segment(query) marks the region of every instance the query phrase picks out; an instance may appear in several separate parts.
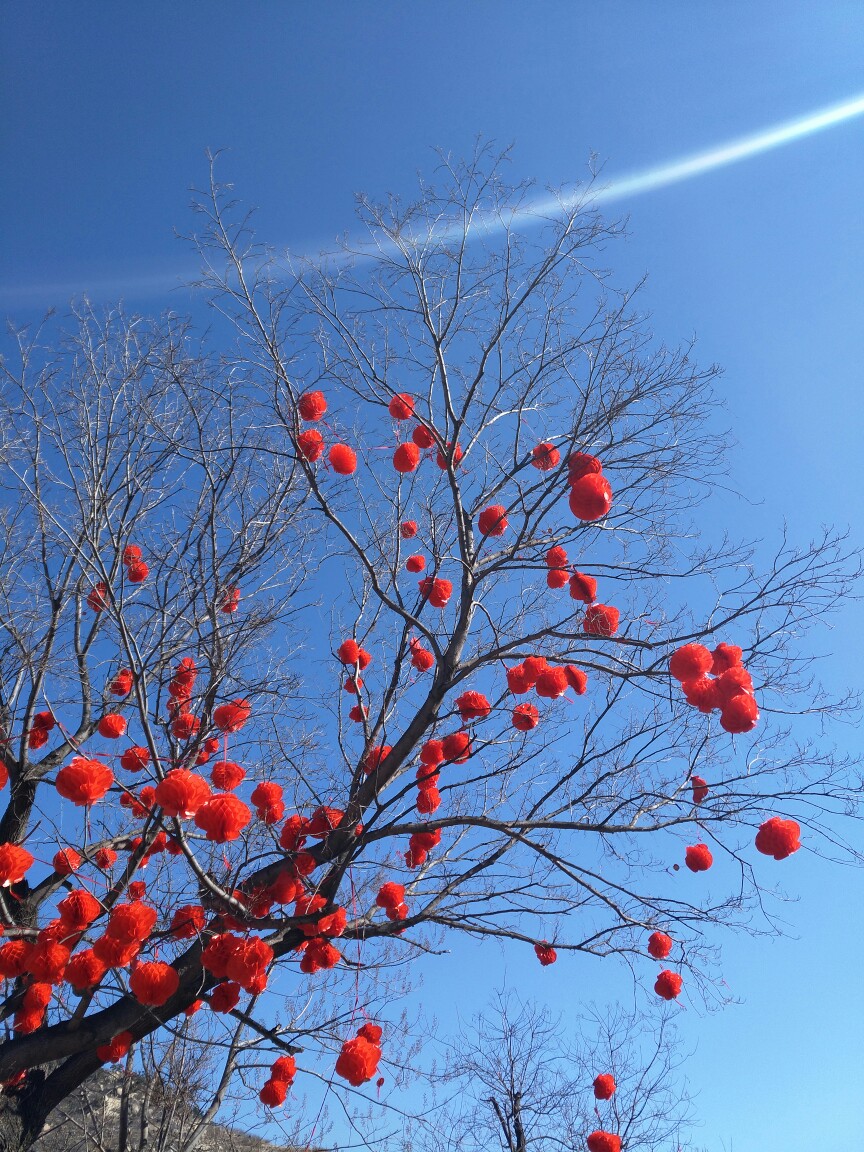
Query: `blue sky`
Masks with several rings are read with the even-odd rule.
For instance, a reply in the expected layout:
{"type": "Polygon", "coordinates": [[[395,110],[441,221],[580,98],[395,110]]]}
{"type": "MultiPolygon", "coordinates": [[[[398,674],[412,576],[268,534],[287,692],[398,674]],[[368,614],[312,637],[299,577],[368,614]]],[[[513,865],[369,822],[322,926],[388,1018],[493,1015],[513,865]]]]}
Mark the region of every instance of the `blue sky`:
{"type": "MultiPolygon", "coordinates": [[[[466,153],[477,134],[514,145],[513,174],[553,185],[581,178],[590,152],[599,154],[609,178],[643,169],[864,93],[864,8],[854,2],[555,2],[275,3],[97,4],[7,5],[0,45],[0,210],[5,226],[0,262],[0,312],[24,320],[82,290],[144,309],[188,303],[186,293],[165,294],[194,264],[172,230],[190,228],[188,186],[206,180],[205,148],[226,148],[222,172],[259,211],[259,230],[272,243],[313,249],[352,225],[353,192],[411,191],[416,171],[433,166],[432,145],[466,153]]],[[[721,498],[712,515],[748,535],[774,538],[785,517],[794,537],[810,536],[824,520],[850,526],[861,540],[864,227],[864,116],[735,166],[613,205],[630,219],[629,238],[609,256],[619,283],[650,273],[644,297],[658,334],[671,342],[697,335],[699,359],[724,365],[723,391],[738,445],[730,464],[736,487],[750,499],[721,498]]],[[[802,852],[784,865],[781,880],[797,901],[786,909],[793,938],[776,941],[725,938],[724,976],[741,1005],[707,1017],[691,1005],[682,1012],[703,1143],[712,1152],[864,1147],[864,1123],[858,1106],[864,1073],[859,1039],[864,1021],[859,992],[863,877],[802,852]]],[[[429,966],[424,996],[430,1003],[454,995],[453,963],[478,989],[493,973],[570,1010],[581,996],[599,1000],[629,993],[626,973],[588,960],[546,970],[488,944],[429,966]]],[[[825,675],[835,685],[857,681],[862,609],[850,604],[817,646],[832,656],[825,675]]],[[[843,738],[857,751],[861,734],[850,728],[843,738]]]]}

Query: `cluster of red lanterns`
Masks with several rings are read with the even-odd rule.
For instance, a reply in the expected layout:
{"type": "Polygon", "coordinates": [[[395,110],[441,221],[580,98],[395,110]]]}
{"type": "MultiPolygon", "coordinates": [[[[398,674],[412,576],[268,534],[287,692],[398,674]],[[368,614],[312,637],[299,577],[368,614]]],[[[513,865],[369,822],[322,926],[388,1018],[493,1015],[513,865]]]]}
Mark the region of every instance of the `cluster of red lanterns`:
{"type": "MultiPolygon", "coordinates": [[[[308,423],[318,423],[327,411],[326,399],[322,391],[308,391],[299,397],[297,408],[300,419],[308,423]]],[[[342,443],[336,443],[329,449],[328,460],[333,471],[341,475],[352,475],[357,469],[357,456],[353,449],[342,443]]],[[[301,456],[310,463],[317,461],[324,452],[325,444],[321,433],[316,429],[307,429],[300,432],[297,437],[297,449],[301,456]]]]}
{"type": "Polygon", "coordinates": [[[269,1078],[262,1087],[259,1094],[260,1099],[267,1107],[274,1108],[284,1104],[288,1091],[292,1085],[296,1075],[296,1061],[292,1055],[282,1055],[272,1064],[269,1078]]]}
{"type": "Polygon", "coordinates": [[[601,519],[607,515],[611,508],[613,500],[612,488],[608,480],[602,473],[602,464],[598,458],[585,453],[578,452],[571,455],[568,460],[569,507],[573,514],[582,522],[591,522],[601,519]]]}
{"type": "MultiPolygon", "coordinates": [[[[506,669],[507,688],[513,695],[524,695],[533,689],[539,697],[553,700],[563,697],[569,688],[579,695],[586,694],[588,678],[586,673],[574,665],[554,666],[549,664],[543,656],[529,656],[521,663],[506,669]]],[[[539,711],[532,703],[520,703],[514,707],[512,714],[512,726],[519,731],[529,731],[539,724],[539,711]]]]}
{"type": "Polygon", "coordinates": [[[50,711],[40,711],[34,715],[28,735],[28,746],[32,751],[43,747],[47,742],[51,731],[56,725],[56,719],[50,711]]]}
{"type": "Polygon", "coordinates": [[[133,584],[143,583],[149,575],[149,567],[143,559],[141,549],[138,545],[130,544],[124,548],[122,560],[126,570],[126,579],[133,584]]]}
{"type": "Polygon", "coordinates": [[[200,719],[192,713],[190,704],[197,676],[197,669],[194,659],[190,657],[184,657],[180,661],[169,684],[168,714],[172,718],[171,732],[178,741],[186,741],[196,734],[200,727],[200,719]]]}
{"type": "Polygon", "coordinates": [[[688,703],[706,715],[719,710],[721,728],[732,734],[743,734],[753,730],[759,721],[759,710],[753,695],[753,679],[742,664],[742,650],[737,646],[721,643],[712,652],[702,645],[693,643],[682,646],[673,653],[669,665],[671,675],[680,682],[683,693],[688,703]]]}
{"type": "Polygon", "coordinates": [[[406,891],[403,885],[393,882],[386,882],[379,889],[375,902],[377,906],[383,908],[388,919],[392,921],[405,920],[409,913],[405,900],[406,891]]]}

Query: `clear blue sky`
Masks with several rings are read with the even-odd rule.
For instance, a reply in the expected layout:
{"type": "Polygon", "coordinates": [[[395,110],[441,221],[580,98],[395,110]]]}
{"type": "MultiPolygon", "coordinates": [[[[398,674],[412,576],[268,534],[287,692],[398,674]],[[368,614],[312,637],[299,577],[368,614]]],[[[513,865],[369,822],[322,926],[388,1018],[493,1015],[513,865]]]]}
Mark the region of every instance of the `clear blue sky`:
{"type": "MultiPolygon", "coordinates": [[[[165,289],[192,268],[172,229],[190,227],[187,187],[205,180],[204,148],[228,148],[222,171],[245,199],[260,206],[260,230],[271,242],[308,248],[351,226],[353,191],[410,191],[416,170],[432,167],[431,145],[465,153],[476,134],[515,144],[514,174],[554,184],[584,176],[586,157],[596,150],[611,177],[657,164],[864,92],[864,8],[859,2],[664,0],[518,3],[513,0],[299,4],[202,2],[5,4],[0,45],[2,95],[0,311],[20,319],[85,289],[101,300],[120,295],[143,310],[166,303],[165,289]]],[[[737,484],[755,503],[723,499],[714,511],[749,535],[772,537],[785,516],[795,537],[807,536],[825,520],[850,525],[860,541],[864,263],[864,117],[778,150],[615,206],[630,215],[630,238],[611,255],[620,281],[651,273],[646,295],[658,333],[673,342],[696,333],[700,359],[725,365],[723,388],[739,445],[731,466],[737,484]]],[[[710,1152],[864,1148],[861,966],[864,877],[801,852],[783,866],[782,881],[799,900],[786,910],[794,938],[775,942],[725,938],[724,974],[742,1005],[705,1018],[692,1006],[683,1011],[683,1030],[697,1050],[689,1069],[710,1152]]],[[[479,990],[492,972],[569,1009],[581,997],[627,996],[628,976],[613,965],[570,960],[549,970],[491,946],[464,948],[427,970],[425,998],[431,1003],[454,996],[454,962],[479,990]]],[[[827,674],[834,684],[858,680],[862,609],[850,606],[820,648],[834,655],[827,674]]],[[[463,990],[454,1005],[470,1013],[470,996],[463,990]]]]}

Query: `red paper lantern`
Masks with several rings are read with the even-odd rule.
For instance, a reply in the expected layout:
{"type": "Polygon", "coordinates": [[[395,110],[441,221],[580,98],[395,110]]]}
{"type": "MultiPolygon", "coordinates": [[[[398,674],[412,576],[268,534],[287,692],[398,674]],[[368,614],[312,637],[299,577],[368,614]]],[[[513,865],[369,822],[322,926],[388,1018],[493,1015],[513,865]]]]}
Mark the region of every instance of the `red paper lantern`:
{"type": "Polygon", "coordinates": [[[596,521],[608,514],[613,502],[612,487],[606,477],[599,473],[588,473],[576,481],[571,487],[569,499],[570,511],[579,519],[586,522],[596,521]]]}
{"type": "Polygon", "coordinates": [[[531,703],[523,703],[516,706],[512,712],[512,724],[514,728],[520,731],[530,731],[538,725],[539,721],[539,713],[537,708],[531,703]]]}
{"type": "Polygon", "coordinates": [[[505,507],[498,504],[489,506],[482,511],[478,518],[478,527],[481,535],[497,537],[503,535],[508,525],[505,507]]]}
{"type": "Polygon", "coordinates": [[[621,1152],[621,1140],[619,1136],[602,1130],[596,1130],[590,1133],[586,1139],[586,1144],[589,1152],[621,1152]]]}
{"type": "Polygon", "coordinates": [[[476,719],[485,719],[491,711],[491,705],[487,699],[482,693],[475,691],[466,691],[455,700],[455,705],[459,712],[463,723],[476,719]]]}
{"type": "Polygon", "coordinates": [[[307,422],[316,422],[321,419],[327,410],[327,402],[322,391],[309,391],[300,396],[298,402],[298,411],[301,419],[307,422]]]}
{"type": "Polygon", "coordinates": [[[110,713],[103,716],[98,723],[98,731],[101,736],[108,739],[116,739],[125,734],[127,724],[126,720],[122,715],[110,713]]]}
{"type": "Polygon", "coordinates": [[[595,1098],[599,1100],[608,1100],[613,1096],[616,1090],[616,1083],[613,1075],[609,1074],[600,1074],[595,1079],[593,1083],[593,1090],[595,1098]]]}
{"type": "Polygon", "coordinates": [[[409,539],[414,537],[417,535],[418,527],[416,521],[411,520],[405,521],[400,525],[400,536],[404,539],[409,539]]]}
{"type": "Polygon", "coordinates": [[[584,695],[587,690],[588,677],[586,673],[575,665],[567,665],[564,669],[568,685],[577,695],[584,695]]]}
{"type": "Polygon", "coordinates": [[[542,966],[548,966],[555,963],[557,959],[557,952],[552,946],[545,942],[541,942],[534,945],[535,953],[542,966]]]}
{"type": "Polygon", "coordinates": [[[75,756],[69,764],[58,772],[55,782],[56,789],[63,798],[70,800],[77,806],[89,806],[101,799],[107,792],[113,782],[114,777],[110,769],[98,761],[75,756]]]}
{"type": "Polygon", "coordinates": [[[657,995],[666,1000],[671,1000],[677,998],[680,994],[683,984],[683,978],[678,974],[664,969],[658,976],[655,982],[654,989],[657,995]]]}
{"type": "Polygon", "coordinates": [[[570,595],[573,599],[590,605],[596,600],[597,586],[597,580],[581,572],[575,572],[569,579],[570,595]]]}
{"type": "Polygon", "coordinates": [[[647,947],[648,952],[654,959],[665,959],[671,952],[673,945],[673,941],[671,937],[664,933],[659,931],[654,931],[649,937],[647,947]]]}
{"type": "Polygon", "coordinates": [[[567,674],[564,668],[558,667],[547,667],[536,679],[535,689],[539,697],[554,699],[564,695],[569,685],[567,674]]]}
{"type": "Polygon", "coordinates": [[[21,881],[34,862],[34,856],[24,848],[16,844],[7,842],[0,844],[0,887],[7,888],[21,881]]]}
{"type": "Polygon", "coordinates": [[[211,794],[210,788],[206,781],[198,774],[181,768],[171,770],[155,788],[154,799],[157,804],[162,807],[166,815],[183,819],[191,818],[211,794]]]}
{"type": "Polygon", "coordinates": [[[241,832],[250,822],[252,818],[251,809],[231,792],[214,794],[197,811],[194,818],[196,825],[206,833],[207,839],[219,843],[229,842],[238,839],[241,832]]]}
{"type": "Polygon", "coordinates": [[[156,1007],[164,1005],[176,992],[179,986],[179,977],[177,971],[171,966],[159,960],[140,964],[132,973],[129,980],[130,991],[142,1005],[156,1007]]]}
{"type": "Polygon", "coordinates": [[[297,447],[301,456],[309,462],[315,462],[320,458],[324,450],[324,439],[320,432],[314,429],[309,429],[300,433],[297,438],[297,447]]]}
{"type": "Polygon", "coordinates": [[[583,630],[586,634],[601,637],[613,637],[617,632],[620,620],[620,613],[618,609],[611,606],[599,604],[593,604],[586,610],[583,620],[583,630]]]}
{"type": "Polygon", "coordinates": [[[110,683],[109,689],[112,694],[122,698],[128,695],[131,690],[133,683],[133,678],[131,670],[127,669],[121,669],[110,683]]]}
{"type": "Polygon", "coordinates": [[[347,445],[339,443],[330,448],[328,459],[333,470],[340,475],[351,475],[356,471],[357,463],[356,453],[347,445]]]}
{"type": "Polygon", "coordinates": [[[417,425],[412,432],[412,441],[422,450],[427,450],[431,448],[435,445],[435,438],[432,432],[422,425],[417,425]]]}
{"type": "Polygon", "coordinates": [[[724,730],[732,734],[742,734],[752,731],[758,723],[760,714],[756,702],[752,696],[742,694],[734,697],[724,704],[721,711],[720,723],[724,730]]]}
{"type": "Polygon", "coordinates": [[[389,402],[388,409],[389,413],[395,420],[402,421],[410,419],[414,413],[415,399],[409,394],[402,393],[394,395],[389,402]]]}
{"type": "Polygon", "coordinates": [[[419,447],[412,442],[400,444],[396,449],[393,456],[393,465],[395,470],[404,474],[412,472],[418,467],[420,461],[421,455],[419,447]]]}
{"type": "Polygon", "coordinates": [[[407,571],[414,573],[420,573],[425,569],[426,565],[425,557],[421,554],[413,554],[407,558],[405,565],[407,571]]]}
{"type": "Polygon", "coordinates": [[[245,724],[251,713],[251,706],[248,700],[242,699],[236,699],[228,703],[218,706],[213,713],[213,722],[221,732],[232,733],[239,731],[245,724]]]}
{"type": "Polygon", "coordinates": [[[670,659],[669,668],[671,675],[680,681],[691,681],[704,676],[709,672],[712,666],[713,658],[708,649],[698,644],[688,644],[677,649],[670,659]]]}
{"type": "Polygon", "coordinates": [[[428,601],[433,607],[442,608],[446,606],[452,594],[452,583],[447,579],[426,577],[419,582],[419,590],[421,598],[428,601]]]}
{"type": "Polygon", "coordinates": [[[755,846],[760,853],[772,856],[778,861],[786,858],[800,849],[800,826],[795,820],[787,820],[777,817],[772,817],[760,826],[755,839],[755,846]]]}
{"type": "Polygon", "coordinates": [[[116,1063],[126,1056],[133,1041],[131,1032],[125,1031],[115,1035],[107,1045],[98,1046],[95,1053],[102,1063],[116,1063]]]}
{"type": "Polygon", "coordinates": [[[132,746],[123,752],[120,758],[121,767],[128,771],[135,772],[140,772],[146,767],[150,760],[150,752],[146,747],[140,746],[132,746]]]}
{"type": "Polygon", "coordinates": [[[713,863],[713,857],[708,847],[703,842],[696,845],[688,846],[685,853],[685,863],[688,869],[694,872],[708,871],[713,863]]]}
{"type": "Polygon", "coordinates": [[[542,471],[548,471],[554,469],[560,461],[560,451],[548,442],[541,442],[532,449],[532,466],[542,471]]]}

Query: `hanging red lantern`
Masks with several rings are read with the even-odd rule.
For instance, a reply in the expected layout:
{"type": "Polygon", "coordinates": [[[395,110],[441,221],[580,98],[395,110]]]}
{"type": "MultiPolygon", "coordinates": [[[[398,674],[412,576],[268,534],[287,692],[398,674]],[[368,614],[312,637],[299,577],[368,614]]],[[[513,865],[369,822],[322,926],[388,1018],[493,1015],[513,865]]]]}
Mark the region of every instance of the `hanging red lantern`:
{"type": "Polygon", "coordinates": [[[401,421],[410,419],[414,413],[415,399],[409,394],[402,393],[394,395],[390,400],[388,407],[389,414],[396,420],[401,421]]]}
{"type": "Polygon", "coordinates": [[[568,459],[568,482],[571,486],[588,474],[597,474],[602,472],[602,464],[598,458],[587,453],[577,452],[570,455],[568,459]]]}
{"type": "Polygon", "coordinates": [[[482,511],[478,518],[478,528],[481,535],[497,537],[503,535],[508,525],[505,506],[496,504],[489,506],[482,511]]]}
{"type": "Polygon", "coordinates": [[[115,1035],[107,1045],[97,1046],[96,1055],[102,1063],[117,1063],[127,1054],[133,1041],[132,1032],[125,1031],[115,1035]]]}
{"type": "Polygon", "coordinates": [[[360,647],[354,639],[347,639],[341,644],[337,650],[337,657],[342,664],[349,665],[353,665],[357,664],[359,659],[360,647]]]}
{"type": "Polygon", "coordinates": [[[720,723],[724,730],[732,734],[742,734],[750,732],[757,726],[760,715],[756,702],[752,696],[742,694],[734,697],[726,702],[721,709],[720,723]]]}
{"type": "Polygon", "coordinates": [[[98,731],[101,736],[108,739],[116,739],[124,735],[127,726],[125,718],[121,715],[114,713],[110,713],[103,716],[98,723],[98,731]]]}
{"type": "Polygon", "coordinates": [[[158,919],[157,910],[137,899],[127,902],[115,904],[109,914],[108,923],[105,931],[106,935],[125,942],[134,941],[144,942],[149,937],[158,919]]]}
{"type": "Polygon", "coordinates": [[[317,422],[323,417],[327,410],[327,402],[322,391],[310,391],[303,394],[299,397],[297,408],[301,419],[307,422],[317,422]]]}
{"type": "Polygon", "coordinates": [[[102,914],[103,909],[99,901],[84,889],[73,889],[63,900],[58,903],[58,911],[61,919],[72,932],[82,932],[102,914]]]}
{"type": "Polygon", "coordinates": [[[7,842],[0,844],[0,887],[7,888],[21,881],[25,874],[34,863],[34,856],[24,848],[17,844],[7,842]]]}
{"type": "Polygon", "coordinates": [[[69,764],[58,772],[55,782],[56,790],[62,797],[71,801],[77,806],[89,806],[101,799],[107,792],[113,782],[114,777],[110,769],[98,761],[75,756],[69,764]]]}
{"type": "Polygon", "coordinates": [[[459,712],[463,723],[478,719],[484,719],[491,713],[491,705],[487,699],[482,693],[475,691],[466,691],[455,700],[455,705],[459,712]]]}
{"type": "Polygon", "coordinates": [[[694,872],[708,871],[713,863],[713,857],[708,847],[703,843],[686,847],[685,858],[685,863],[688,869],[694,872]]]}
{"type": "Polygon", "coordinates": [[[278,823],[284,814],[285,806],[283,799],[283,789],[278,783],[271,781],[266,781],[258,784],[252,793],[250,798],[252,803],[256,808],[258,818],[268,824],[278,823]]]}
{"type": "Polygon", "coordinates": [[[452,594],[452,583],[447,579],[426,577],[419,582],[419,590],[421,598],[428,601],[433,607],[442,608],[446,606],[452,594]]]}
{"type": "Polygon", "coordinates": [[[407,571],[415,574],[424,571],[426,564],[426,558],[421,554],[413,554],[407,558],[405,565],[407,571]]]}
{"type": "Polygon", "coordinates": [[[245,724],[251,713],[251,706],[248,700],[242,699],[236,699],[228,703],[221,705],[214,709],[213,716],[213,722],[221,732],[232,733],[239,731],[245,724]]]}
{"type": "Polygon", "coordinates": [[[612,487],[606,477],[598,473],[588,473],[572,484],[569,499],[569,506],[572,513],[579,519],[586,522],[595,521],[607,515],[613,503],[612,487]]]}
{"type": "Polygon", "coordinates": [[[149,574],[149,568],[145,561],[138,561],[127,566],[127,578],[131,584],[136,584],[143,583],[147,578],[149,574]]]}
{"type": "Polygon", "coordinates": [[[110,870],[116,862],[118,853],[109,847],[104,847],[97,850],[94,856],[94,861],[97,867],[104,871],[110,870]]]}
{"type": "Polygon", "coordinates": [[[172,734],[180,741],[187,741],[199,731],[201,722],[199,718],[190,712],[182,712],[172,721],[171,728],[172,734]]]}
{"type": "Polygon", "coordinates": [[[546,942],[541,942],[534,945],[534,950],[536,955],[542,966],[548,966],[557,962],[557,952],[551,945],[546,942]]]}
{"type": "Polygon", "coordinates": [[[432,432],[423,425],[418,425],[412,430],[412,441],[422,450],[427,450],[431,448],[435,445],[435,438],[432,432]]]}
{"type": "Polygon", "coordinates": [[[587,690],[588,677],[586,673],[575,665],[567,665],[564,669],[568,685],[577,695],[584,695],[587,690]]]}
{"type": "Polygon", "coordinates": [[[340,475],[351,475],[356,471],[357,463],[356,453],[347,445],[339,443],[330,448],[328,459],[333,470],[340,475]]]}
{"type": "Polygon", "coordinates": [[[272,1109],[280,1106],[284,1104],[287,1096],[288,1085],[282,1081],[271,1079],[266,1080],[259,1093],[259,1098],[264,1105],[272,1109]]]}
{"type": "Polygon", "coordinates": [[[620,620],[620,613],[618,609],[611,606],[599,604],[593,604],[587,609],[583,618],[583,630],[586,634],[601,637],[612,637],[617,633],[620,620]]]}
{"type": "Polygon", "coordinates": [[[460,463],[464,455],[463,451],[459,445],[451,442],[447,442],[445,450],[438,449],[436,460],[437,466],[442,470],[446,470],[448,466],[448,457],[452,455],[452,464],[454,471],[460,463]]]}
{"type": "Polygon", "coordinates": [[[99,984],[108,971],[108,965],[96,955],[92,949],[88,948],[81,951],[72,956],[66,968],[64,976],[65,981],[80,995],[87,989],[99,984]]]}
{"type": "Polygon", "coordinates": [[[586,1144],[589,1152],[621,1152],[621,1140],[619,1136],[602,1130],[596,1130],[590,1133],[586,1139],[586,1144]]]}
{"type": "Polygon", "coordinates": [[[219,843],[229,842],[239,838],[241,831],[252,821],[251,809],[231,792],[214,794],[197,811],[194,818],[196,825],[206,833],[207,839],[219,843]]]}
{"type": "Polygon", "coordinates": [[[669,669],[672,676],[682,682],[694,680],[704,676],[710,671],[713,659],[708,649],[698,644],[687,644],[677,649],[669,660],[669,669]]]}
{"type": "Polygon", "coordinates": [[[314,429],[310,429],[302,432],[297,436],[297,447],[300,455],[310,463],[318,460],[323,453],[325,445],[323,437],[320,432],[314,429]]]}
{"type": "Polygon", "coordinates": [[[400,535],[402,539],[409,539],[417,536],[418,526],[415,520],[403,521],[400,527],[400,535]]]}
{"type": "Polygon", "coordinates": [[[677,998],[680,994],[683,984],[683,978],[678,974],[665,969],[658,976],[655,982],[654,989],[657,995],[666,1000],[671,1000],[677,998]]]}
{"type": "Polygon", "coordinates": [[[581,572],[577,572],[569,577],[570,595],[572,599],[590,605],[596,600],[597,586],[597,580],[581,572]]]}
{"type": "Polygon", "coordinates": [[[532,449],[532,458],[531,462],[532,466],[542,471],[548,471],[554,469],[560,461],[560,451],[549,442],[541,442],[532,449]]]}
{"type": "Polygon", "coordinates": [[[593,1090],[595,1099],[600,1100],[608,1100],[613,1096],[616,1090],[616,1083],[613,1075],[609,1074],[600,1074],[595,1079],[593,1083],[593,1090]]]}
{"type": "Polygon", "coordinates": [[[445,760],[454,763],[465,763],[471,755],[471,741],[468,733],[460,731],[442,738],[442,748],[445,760]]]}
{"type": "Polygon", "coordinates": [[[719,676],[731,668],[741,665],[743,656],[742,649],[738,646],[721,643],[714,649],[710,672],[715,676],[719,676]]]}
{"type": "Polygon", "coordinates": [[[559,698],[564,695],[569,685],[566,669],[559,667],[548,667],[538,675],[535,685],[535,690],[538,696],[551,699],[559,698]]]}
{"type": "Polygon", "coordinates": [[[203,931],[206,921],[204,910],[200,905],[183,905],[175,910],[169,929],[170,935],[175,939],[193,939],[203,931]]]}
{"type": "Polygon", "coordinates": [[[514,728],[520,731],[529,731],[536,727],[539,722],[539,713],[537,708],[533,704],[527,703],[523,703],[516,706],[512,712],[512,724],[514,728]]]}
{"type": "Polygon", "coordinates": [[[800,849],[800,825],[794,820],[788,820],[777,817],[772,817],[761,825],[755,839],[755,846],[760,853],[771,856],[778,861],[784,859],[800,849]]]}
{"type": "Polygon", "coordinates": [[[87,597],[87,603],[93,612],[99,613],[108,607],[108,603],[107,594],[108,590],[107,585],[103,582],[98,582],[93,587],[87,597]]]}
{"type": "Polygon", "coordinates": [[[165,1004],[176,992],[179,986],[179,977],[177,972],[171,965],[158,961],[142,963],[132,973],[129,980],[130,991],[142,1005],[150,1007],[159,1007],[165,1004]]]}
{"type": "Polygon", "coordinates": [[[419,464],[421,456],[420,450],[418,446],[412,442],[400,444],[396,449],[393,456],[393,465],[395,470],[401,473],[406,474],[415,471],[419,464]]]}
{"type": "Polygon", "coordinates": [[[142,550],[139,545],[129,544],[123,549],[122,560],[123,564],[127,566],[142,559],[142,550]]]}
{"type": "Polygon", "coordinates": [[[705,780],[701,776],[695,775],[691,778],[692,795],[693,803],[698,806],[708,797],[709,788],[705,780]]]}
{"type": "Polygon", "coordinates": [[[150,754],[148,748],[141,746],[131,746],[124,751],[120,758],[121,767],[128,771],[135,772],[140,772],[146,767],[150,760],[150,754]]]}
{"type": "Polygon", "coordinates": [[[211,794],[209,785],[199,774],[179,767],[168,772],[155,788],[154,798],[156,803],[163,808],[166,815],[183,819],[191,818],[211,794]]]}
{"type": "Polygon", "coordinates": [[[112,694],[122,698],[128,695],[131,690],[133,683],[133,678],[131,670],[122,668],[110,682],[109,689],[112,694]]]}
{"type": "Polygon", "coordinates": [[[648,952],[654,959],[665,959],[671,952],[673,945],[673,941],[671,937],[664,933],[659,931],[654,931],[649,937],[647,947],[648,952]]]}
{"type": "Polygon", "coordinates": [[[57,875],[61,877],[71,875],[81,866],[81,857],[77,851],[71,848],[66,848],[57,852],[53,858],[52,862],[52,866],[57,875]]]}
{"type": "Polygon", "coordinates": [[[354,1039],[344,1042],[335,1066],[336,1074],[346,1080],[354,1087],[358,1087],[374,1078],[381,1056],[381,1048],[359,1035],[354,1039]]]}
{"type": "Polygon", "coordinates": [[[524,694],[528,692],[536,681],[536,678],[532,681],[523,664],[518,664],[506,670],[506,677],[509,691],[513,694],[524,694]]]}

